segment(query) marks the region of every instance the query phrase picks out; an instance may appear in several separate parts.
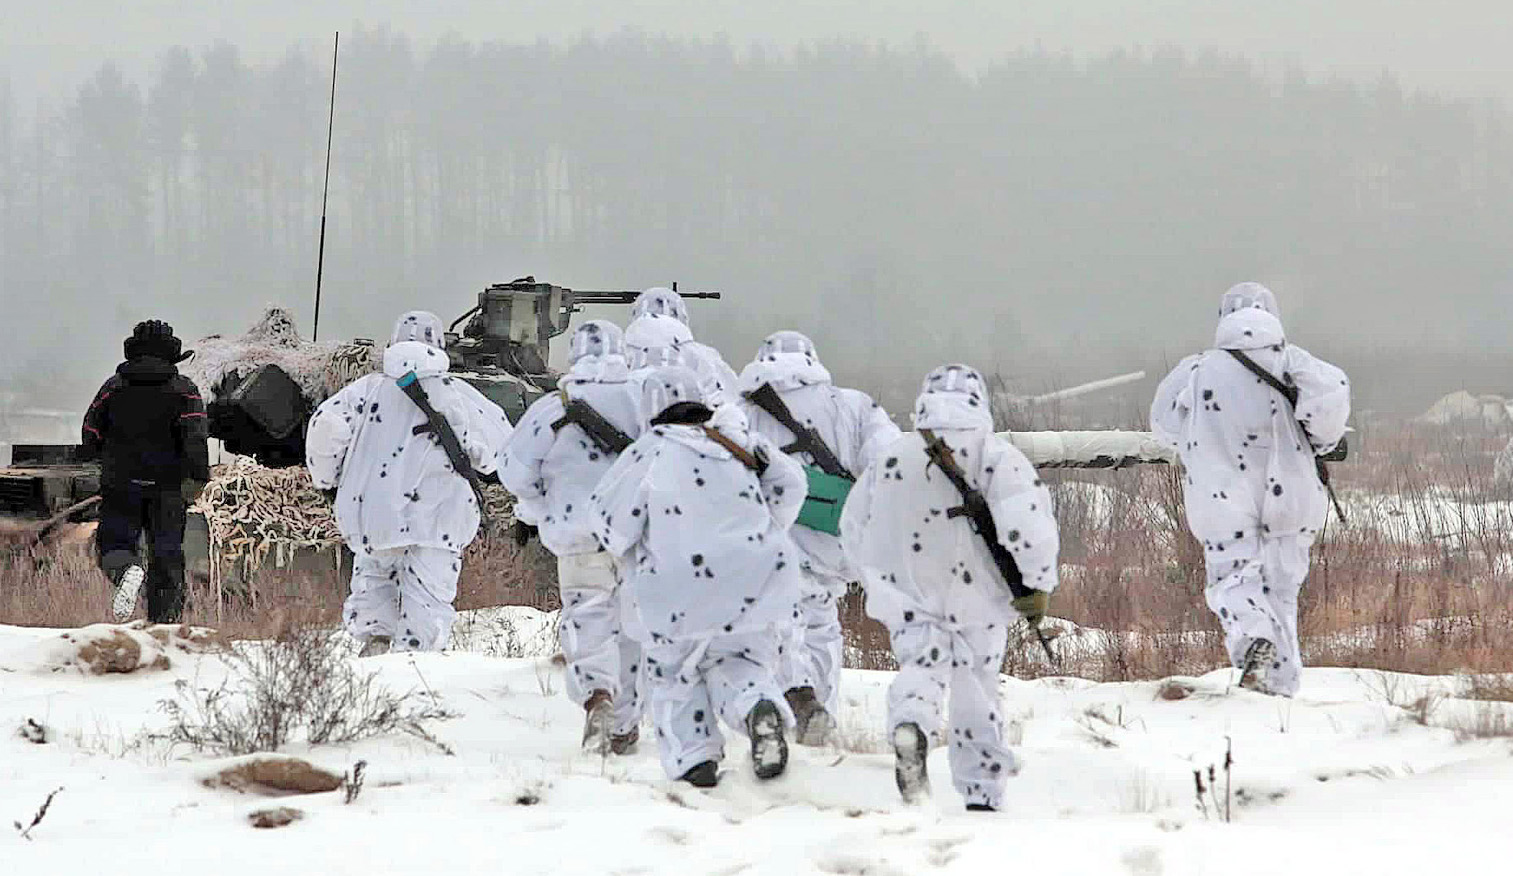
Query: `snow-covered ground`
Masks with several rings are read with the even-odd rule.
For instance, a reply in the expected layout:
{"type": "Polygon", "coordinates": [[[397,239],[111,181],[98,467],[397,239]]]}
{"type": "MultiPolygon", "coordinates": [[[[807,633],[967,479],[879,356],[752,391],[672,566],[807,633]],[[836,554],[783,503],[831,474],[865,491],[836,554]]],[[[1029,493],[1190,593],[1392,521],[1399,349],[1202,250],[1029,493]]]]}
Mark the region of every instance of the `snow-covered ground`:
{"type": "Polygon", "coordinates": [[[282,829],[254,830],[245,817],[271,801],[201,784],[222,762],[141,739],[168,724],[158,702],[174,696],[176,682],[211,686],[226,674],[220,659],[174,639],[149,655],[160,668],[98,676],[56,666],[70,654],[55,631],[0,627],[0,872],[22,874],[121,873],[584,873],[903,874],[936,873],[1114,874],[1505,873],[1513,846],[1513,751],[1507,738],[1467,739],[1453,728],[1513,718],[1513,706],[1457,699],[1458,681],[1324,668],[1307,671],[1303,696],[1286,702],[1232,689],[1229,671],[1187,680],[1192,694],[1172,701],[1158,696],[1159,683],[1097,684],[1074,679],[1002,680],[1002,697],[1022,739],[1023,773],[1011,782],[1006,812],[966,814],[951,789],[943,751],[932,754],[933,801],[912,809],[898,800],[882,735],[887,673],[847,672],[841,746],[830,750],[797,749],[787,777],[758,785],[738,745],[731,744],[721,787],[707,793],[666,781],[649,744],[634,756],[603,761],[577,752],[581,714],[562,696],[562,671],[547,657],[505,658],[467,651],[363,660],[393,690],[431,690],[453,717],[430,725],[439,745],[402,734],[339,747],[291,750],[340,773],[360,759],[369,763],[364,791],[348,806],[339,791],[273,800],[304,811],[304,819],[282,829]],[[1232,824],[1197,809],[1192,772],[1216,766],[1223,808],[1225,744],[1233,742],[1232,824]],[[28,841],[8,825],[29,823],[48,792],[63,788],[28,841]],[[47,727],[49,742],[36,745],[15,731],[29,718],[47,727]]]}

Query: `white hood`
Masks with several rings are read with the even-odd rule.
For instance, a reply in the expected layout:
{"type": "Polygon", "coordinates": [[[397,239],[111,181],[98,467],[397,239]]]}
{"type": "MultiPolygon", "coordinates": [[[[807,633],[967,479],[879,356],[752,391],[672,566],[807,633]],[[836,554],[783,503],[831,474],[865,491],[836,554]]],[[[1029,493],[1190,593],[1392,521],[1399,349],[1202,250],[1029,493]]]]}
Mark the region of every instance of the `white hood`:
{"type": "Polygon", "coordinates": [[[744,368],[740,376],[740,388],[742,392],[751,392],[768,383],[780,391],[807,386],[832,383],[832,376],[819,359],[813,343],[807,336],[795,331],[781,331],[769,336],[760,347],[756,358],[744,368]]]}
{"type": "Polygon", "coordinates": [[[405,341],[388,346],[384,353],[383,360],[383,373],[390,378],[397,379],[412,371],[421,377],[447,373],[449,365],[449,360],[445,353],[434,347],[419,341],[405,341]]]}
{"type": "Polygon", "coordinates": [[[961,429],[992,429],[993,422],[984,381],[976,370],[964,365],[947,365],[934,369],[926,378],[912,416],[916,430],[961,429]]]}

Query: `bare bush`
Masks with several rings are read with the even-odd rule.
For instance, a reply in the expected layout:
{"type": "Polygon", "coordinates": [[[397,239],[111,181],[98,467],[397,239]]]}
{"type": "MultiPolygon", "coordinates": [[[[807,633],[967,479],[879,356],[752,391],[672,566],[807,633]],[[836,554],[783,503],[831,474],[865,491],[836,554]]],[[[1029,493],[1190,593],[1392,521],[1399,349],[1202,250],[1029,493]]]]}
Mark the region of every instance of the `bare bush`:
{"type": "Polygon", "coordinates": [[[422,722],[448,716],[429,699],[412,693],[395,694],[376,682],[376,675],[357,671],[345,642],[332,631],[295,627],[269,642],[240,644],[221,656],[230,674],[220,685],[199,689],[181,680],[175,698],[161,701],[160,706],[172,721],[165,740],[226,756],[276,751],[298,737],[312,744],[340,744],[397,731],[432,739],[422,722]]]}

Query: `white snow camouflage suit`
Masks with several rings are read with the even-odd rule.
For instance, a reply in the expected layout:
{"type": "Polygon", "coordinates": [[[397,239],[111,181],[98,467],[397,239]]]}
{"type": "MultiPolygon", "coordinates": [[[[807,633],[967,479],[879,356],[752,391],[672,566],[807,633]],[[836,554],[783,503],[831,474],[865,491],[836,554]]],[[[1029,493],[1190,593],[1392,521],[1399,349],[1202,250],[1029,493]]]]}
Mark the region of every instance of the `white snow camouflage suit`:
{"type": "Polygon", "coordinates": [[[448,376],[441,321],[432,314],[416,311],[400,316],[383,357],[383,373],[361,377],[321,404],[311,420],[307,437],[307,466],[317,489],[338,489],[335,512],[341,534],[355,556],[351,592],[343,609],[346,628],[356,639],[391,636],[394,650],[433,650],[445,647],[455,615],[453,606],[463,550],[475,537],[480,518],[476,499],[468,482],[454,471],[443,449],[430,433],[414,433],[427,419],[395,381],[409,372],[415,372],[433,407],[448,420],[478,474],[495,472],[498,453],[512,429],[503,411],[466,383],[448,376]]]}
{"type": "MultiPolygon", "coordinates": [[[[895,442],[902,434],[883,409],[863,392],[834,386],[831,375],[819,360],[811,339],[795,331],[780,331],[766,338],[753,361],[742,370],[740,389],[743,395],[771,384],[797,422],[813,428],[851,476],[858,477],[881,450],[895,442]]],[[[860,578],[847,560],[838,536],[795,525],[789,533],[803,555],[804,586],[800,606],[802,615],[778,677],[786,689],[813,687],[819,703],[833,718],[839,719],[839,685],[844,648],[837,604],[849,583],[860,578]]],[[[739,405],[753,432],[765,436],[782,448],[797,438],[776,419],[743,397],[739,405]]],[[[815,463],[806,453],[795,457],[803,464],[815,463]]]]}
{"type": "MultiPolygon", "coordinates": [[[[803,502],[806,480],[800,467],[764,438],[743,432],[726,433],[736,444],[769,461],[760,477],[697,425],[649,425],[600,483],[593,502],[600,541],[619,559],[638,633],[645,636],[646,678],[662,762],[668,777],[677,778],[704,761],[719,761],[724,749],[718,718],[744,733],[747,714],[760,700],[772,701],[789,727],[794,720],[774,674],[784,645],[780,632],[794,623],[799,595],[799,555],[787,533],[803,502]]],[[[696,376],[685,368],[666,368],[643,381],[642,411],[656,411],[703,398],[696,376]]]]}
{"type": "Polygon", "coordinates": [[[1331,451],[1345,436],[1351,392],[1344,372],[1287,342],[1273,294],[1259,283],[1240,283],[1223,296],[1214,349],[1184,359],[1159,385],[1150,415],[1154,436],[1176,449],[1185,468],[1184,499],[1190,529],[1204,547],[1207,572],[1206,601],[1222,623],[1231,660],[1238,667],[1255,639],[1270,640],[1278,653],[1265,682],[1270,692],[1290,696],[1298,690],[1302,668],[1297,631],[1297,599],[1308,572],[1310,545],[1327,520],[1330,500],[1317,475],[1314,456],[1331,451]],[[1295,414],[1285,397],[1224,351],[1239,350],[1299,393],[1295,414]],[[1306,424],[1312,445],[1297,423],[1306,424]]]}
{"type": "MultiPolygon", "coordinates": [[[[850,558],[863,571],[868,614],[887,626],[900,670],[888,693],[889,735],[901,724],[913,722],[929,737],[939,732],[942,707],[949,694],[949,759],[954,785],[968,803],[999,807],[1008,777],[1018,771],[1018,761],[1004,739],[999,680],[1008,627],[1021,618],[985,544],[964,518],[948,516],[963,500],[953,485],[929,460],[921,434],[907,433],[881,452],[852,491],[842,517],[843,539],[850,558]]],[[[1059,536],[1048,491],[1024,455],[993,431],[985,385],[979,374],[965,365],[938,368],[927,377],[913,415],[915,429],[930,429],[950,446],[962,471],[988,502],[1002,543],[1012,554],[1027,587],[1052,592],[1058,583],[1059,536]]]]}
{"type": "Polygon", "coordinates": [[[694,340],[686,302],[676,291],[663,287],[654,287],[644,291],[637,299],[632,310],[632,321],[627,329],[627,347],[659,345],[631,330],[645,316],[659,316],[675,320],[687,330],[686,337],[680,337],[675,343],[683,350],[691,368],[700,377],[706,397],[713,408],[735,401],[734,395],[738,384],[738,377],[719,352],[713,347],[694,340]]]}
{"type": "MultiPolygon", "coordinates": [[[[637,726],[641,718],[640,645],[623,632],[618,577],[611,554],[602,550],[593,533],[596,521],[588,500],[617,457],[600,448],[579,425],[567,424],[559,431],[552,428],[566,413],[560,394],[552,393],[536,401],[521,419],[501,455],[500,481],[516,498],[516,519],[538,527],[541,543],[557,556],[562,607],[559,620],[560,639],[567,664],[567,692],[572,700],[582,706],[596,689],[612,695],[616,713],[612,732],[622,736],[637,726]]],[[[570,398],[583,401],[632,440],[639,435],[638,399],[632,395],[620,329],[611,323],[597,320],[583,323],[572,336],[569,371],[559,384],[570,398]]]]}

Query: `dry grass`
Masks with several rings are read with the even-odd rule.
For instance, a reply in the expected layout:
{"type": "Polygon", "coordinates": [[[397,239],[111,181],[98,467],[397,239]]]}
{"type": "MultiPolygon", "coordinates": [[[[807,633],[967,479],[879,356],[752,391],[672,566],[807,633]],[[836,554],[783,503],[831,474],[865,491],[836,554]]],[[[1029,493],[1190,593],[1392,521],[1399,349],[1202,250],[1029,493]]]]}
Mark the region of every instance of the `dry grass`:
{"type": "MultiPolygon", "coordinates": [[[[264,568],[249,577],[251,581],[239,587],[224,587],[219,606],[216,593],[205,580],[191,580],[185,622],[215,628],[233,639],[268,639],[289,628],[338,625],[348,588],[350,564],[329,556],[294,568],[264,568]]],[[[74,627],[110,620],[111,585],[96,566],[91,542],[76,542],[0,551],[0,623],[55,627],[74,627]]],[[[461,609],[518,604],[550,610],[558,607],[554,559],[534,542],[522,552],[509,539],[479,540],[470,548],[459,583],[457,606],[461,609]]]]}
{"type": "MultiPolygon", "coordinates": [[[[1352,519],[1346,528],[1332,522],[1315,549],[1314,571],[1300,598],[1300,628],[1309,664],[1370,668],[1427,674],[1466,674],[1493,691],[1492,673],[1513,672],[1513,514],[1492,485],[1492,461],[1508,437],[1491,429],[1463,430],[1367,422],[1352,441],[1358,449],[1349,462],[1334,466],[1336,482],[1352,519]]],[[[1051,472],[1063,545],[1063,585],[1053,601],[1053,614],[1107,634],[1075,650],[1060,671],[1100,680],[1144,679],[1201,673],[1227,664],[1217,625],[1204,606],[1202,552],[1187,531],[1176,469],[1150,466],[1119,472],[1051,472]]],[[[108,618],[109,586],[94,566],[86,545],[0,555],[0,622],[72,627],[108,618]]],[[[347,581],[332,562],[321,571],[263,570],[250,590],[218,607],[204,585],[194,585],[187,620],[220,628],[234,638],[268,637],[293,625],[336,624],[347,581]]],[[[551,557],[535,545],[522,552],[506,539],[482,539],[470,550],[459,587],[458,608],[511,604],[556,608],[555,570],[551,557]]],[[[885,630],[865,616],[862,595],[855,588],[842,603],[848,665],[876,670],[894,666],[885,630]]],[[[1009,671],[1029,678],[1051,670],[1010,648],[1009,671]]]]}

